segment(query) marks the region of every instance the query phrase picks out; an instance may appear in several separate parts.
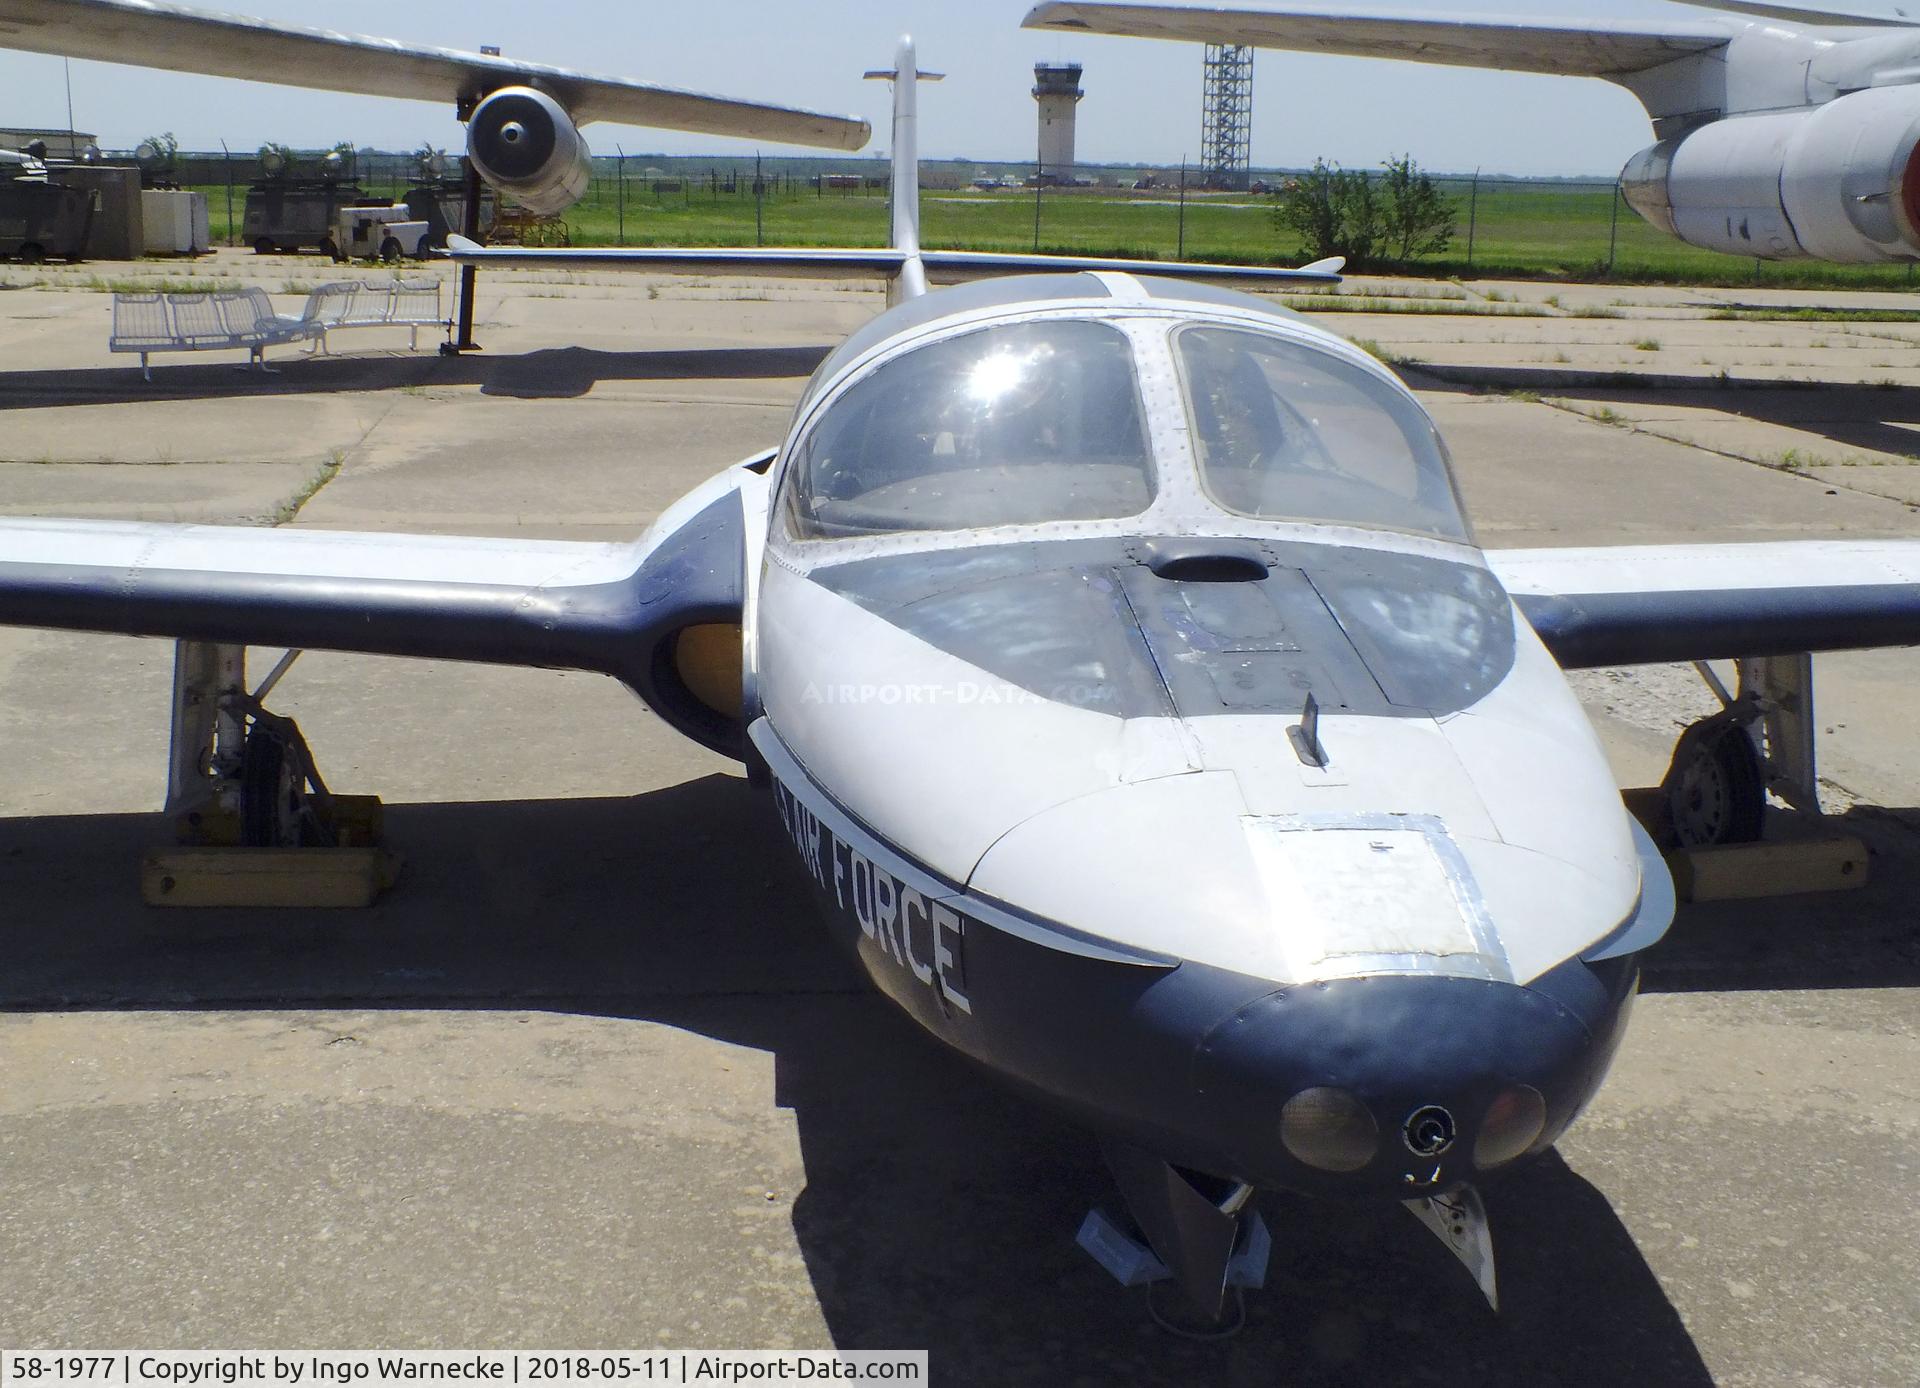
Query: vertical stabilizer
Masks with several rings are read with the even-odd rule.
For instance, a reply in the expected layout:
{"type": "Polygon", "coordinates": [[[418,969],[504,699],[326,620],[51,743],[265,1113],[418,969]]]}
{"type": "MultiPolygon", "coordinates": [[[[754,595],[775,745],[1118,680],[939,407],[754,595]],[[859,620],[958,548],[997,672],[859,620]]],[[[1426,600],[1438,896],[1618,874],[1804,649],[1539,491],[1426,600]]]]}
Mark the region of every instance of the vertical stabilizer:
{"type": "Polygon", "coordinates": [[[891,80],[893,87],[890,206],[890,238],[892,247],[908,256],[889,288],[889,304],[924,295],[927,288],[926,273],[920,258],[919,220],[920,214],[917,132],[917,87],[919,80],[938,81],[944,75],[918,71],[914,43],[910,35],[903,35],[897,43],[894,69],[866,72],[866,78],[891,80]]]}

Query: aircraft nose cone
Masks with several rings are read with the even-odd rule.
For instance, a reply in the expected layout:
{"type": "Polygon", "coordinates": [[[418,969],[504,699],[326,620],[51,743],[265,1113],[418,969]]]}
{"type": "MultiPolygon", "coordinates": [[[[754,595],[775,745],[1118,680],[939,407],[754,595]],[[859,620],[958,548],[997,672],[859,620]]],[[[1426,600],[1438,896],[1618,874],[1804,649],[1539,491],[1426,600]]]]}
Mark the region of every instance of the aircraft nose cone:
{"type": "Polygon", "coordinates": [[[1210,1032],[1194,1053],[1194,1086],[1223,1132],[1237,1168],[1257,1183],[1311,1190],[1397,1192],[1410,1198],[1468,1180],[1547,1144],[1570,1122],[1598,1084],[1608,1056],[1619,1004],[1585,1019],[1545,993],[1514,984],[1451,976],[1384,975],[1337,979],[1285,988],[1252,1001],[1210,1032]]]}

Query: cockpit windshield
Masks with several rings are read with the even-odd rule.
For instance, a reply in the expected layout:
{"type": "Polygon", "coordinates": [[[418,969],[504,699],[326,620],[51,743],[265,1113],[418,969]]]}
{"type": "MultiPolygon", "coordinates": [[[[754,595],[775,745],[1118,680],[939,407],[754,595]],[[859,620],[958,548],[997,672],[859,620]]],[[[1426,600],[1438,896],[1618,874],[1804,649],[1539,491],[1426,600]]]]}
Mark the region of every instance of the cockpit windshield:
{"type": "Polygon", "coordinates": [[[1442,445],[1431,423],[1418,407],[1380,378],[1333,353],[1270,334],[1212,325],[1181,328],[1175,339],[1189,405],[1197,460],[1204,488],[1216,503],[1237,514],[1263,519],[1293,519],[1389,528],[1461,541],[1470,538],[1442,445]]]}
{"type": "Polygon", "coordinates": [[[783,504],[790,533],[803,540],[911,531],[1127,517],[1146,510],[1154,494],[1153,472],[1129,341],[1111,325],[1081,320],[1042,320],[981,329],[931,343],[883,363],[834,402],[800,444],[788,465],[783,504]]]}

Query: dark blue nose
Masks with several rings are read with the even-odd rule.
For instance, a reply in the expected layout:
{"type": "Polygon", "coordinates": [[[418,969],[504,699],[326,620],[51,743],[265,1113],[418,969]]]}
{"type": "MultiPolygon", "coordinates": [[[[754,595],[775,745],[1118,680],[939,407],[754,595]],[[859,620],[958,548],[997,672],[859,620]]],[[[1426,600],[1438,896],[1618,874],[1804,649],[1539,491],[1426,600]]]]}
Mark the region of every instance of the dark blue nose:
{"type": "Polygon", "coordinates": [[[1475,1178],[1553,1142],[1598,1087],[1611,1055],[1628,988],[1545,989],[1444,975],[1390,975],[1339,979],[1278,990],[1247,1004],[1207,1035],[1194,1054],[1194,1081],[1207,1120],[1240,1177],[1253,1183],[1330,1194],[1392,1194],[1410,1198],[1475,1178]]]}

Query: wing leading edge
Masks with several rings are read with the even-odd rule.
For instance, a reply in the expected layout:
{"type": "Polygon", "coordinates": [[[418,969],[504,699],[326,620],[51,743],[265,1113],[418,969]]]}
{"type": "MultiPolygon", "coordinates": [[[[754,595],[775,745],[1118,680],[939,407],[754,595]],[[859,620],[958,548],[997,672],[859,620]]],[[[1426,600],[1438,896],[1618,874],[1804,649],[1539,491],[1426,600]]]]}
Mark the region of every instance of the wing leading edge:
{"type": "Polygon", "coordinates": [[[1441,12],[1329,10],[1315,6],[1269,5],[1256,10],[1208,9],[1165,5],[1086,3],[1081,0],[1058,0],[1034,6],[1023,22],[1024,27],[1260,47],[1562,75],[1612,77],[1653,68],[1683,56],[1724,46],[1732,36],[1733,26],[1712,20],[1646,21],[1562,20],[1441,12]]]}
{"type": "Polygon", "coordinates": [[[866,121],[855,118],[700,93],[493,55],[395,41],[141,0],[0,0],[0,47],[209,75],[370,95],[461,103],[506,85],[532,84],[544,87],[567,106],[576,124],[604,121],[851,150],[864,146],[871,131],[866,121]]]}
{"type": "Polygon", "coordinates": [[[1643,546],[1488,551],[1488,562],[1559,663],[1568,668],[1700,660],[1920,645],[1920,539],[1643,546]]]}
{"type": "Polygon", "coordinates": [[[746,525],[740,491],[764,481],[743,467],[730,470],[670,509],[643,539],[628,545],[68,520],[0,520],[0,624],[237,644],[328,650],[597,672],[618,678],[678,730],[713,748],[739,755],[741,726],[695,698],[674,670],[674,641],[688,627],[741,622],[746,525]]]}

